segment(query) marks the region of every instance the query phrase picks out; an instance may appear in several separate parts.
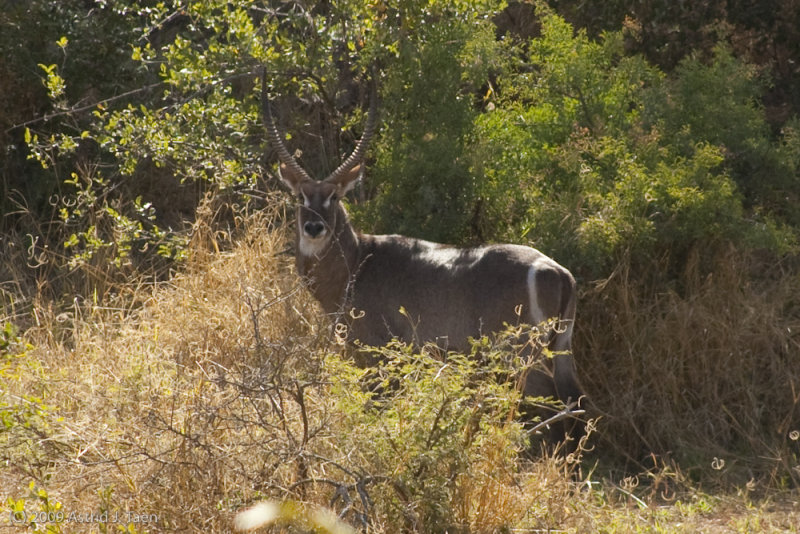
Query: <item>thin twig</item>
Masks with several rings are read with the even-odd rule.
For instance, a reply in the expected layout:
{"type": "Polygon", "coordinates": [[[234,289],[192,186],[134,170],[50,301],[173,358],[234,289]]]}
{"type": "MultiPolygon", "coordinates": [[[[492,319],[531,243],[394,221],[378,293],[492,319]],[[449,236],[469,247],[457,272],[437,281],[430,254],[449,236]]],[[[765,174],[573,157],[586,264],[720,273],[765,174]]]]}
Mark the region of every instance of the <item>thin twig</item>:
{"type": "Polygon", "coordinates": [[[581,409],[577,410],[572,410],[578,403],[571,403],[565,407],[565,408],[549,418],[539,423],[529,430],[528,435],[533,434],[553,423],[569,418],[585,414],[585,410],[581,409]]]}
{"type": "Polygon", "coordinates": [[[41,122],[45,122],[57,117],[78,113],[92,109],[139,93],[149,91],[166,83],[162,81],[139,88],[111,97],[95,102],[95,103],[58,112],[52,113],[47,113],[44,115],[19,124],[14,125],[5,130],[6,134],[15,129],[29,126],[41,122]]]}

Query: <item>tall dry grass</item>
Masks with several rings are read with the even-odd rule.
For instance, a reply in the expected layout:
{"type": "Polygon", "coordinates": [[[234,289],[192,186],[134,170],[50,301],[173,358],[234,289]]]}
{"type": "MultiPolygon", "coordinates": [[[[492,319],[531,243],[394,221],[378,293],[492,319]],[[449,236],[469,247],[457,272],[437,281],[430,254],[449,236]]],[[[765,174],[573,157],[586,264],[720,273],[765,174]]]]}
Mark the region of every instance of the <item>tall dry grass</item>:
{"type": "MultiPolygon", "coordinates": [[[[231,252],[219,253],[197,246],[185,271],[163,284],[130,283],[101,302],[77,299],[68,307],[57,311],[50,306],[35,308],[29,329],[4,352],[2,410],[9,429],[2,434],[1,498],[8,510],[23,505],[29,514],[59,511],[75,515],[72,522],[49,525],[62,531],[97,531],[124,525],[100,522],[104,512],[140,532],[228,532],[234,511],[260,498],[288,498],[337,507],[351,523],[380,533],[437,526],[424,523],[413,494],[403,496],[391,483],[392,451],[369,450],[376,427],[362,433],[350,424],[369,422],[374,414],[363,412],[363,391],[358,389],[360,371],[341,359],[327,323],[292,271],[285,232],[274,229],[273,214],[250,217],[246,234],[231,252]],[[391,518],[405,517],[404,524],[393,524],[391,518]]],[[[553,459],[521,472],[508,440],[500,435],[476,446],[473,463],[454,475],[452,524],[471,532],[492,532],[501,527],[523,522],[552,526],[550,511],[530,513],[533,502],[546,490],[528,491],[539,472],[560,483],[545,493],[558,502],[575,492],[562,461],[553,459]]]]}
{"type": "Polygon", "coordinates": [[[595,289],[589,289],[580,314],[577,353],[588,388],[604,417],[600,433],[604,454],[616,454],[631,470],[654,467],[654,462],[676,462],[696,480],[739,486],[754,482],[772,487],[795,486],[800,482],[800,441],[800,277],[795,269],[740,256],[733,247],[717,255],[709,274],[701,275],[698,250],[688,258],[679,288],[654,288],[630,278],[624,268],[595,289]]]}
{"type": "MultiPolygon", "coordinates": [[[[287,245],[281,232],[261,232],[270,226],[263,221],[251,221],[253,232],[234,253],[215,255],[198,253],[187,270],[167,284],[129,286],[100,305],[76,300],[72,308],[54,313],[50,307],[35,310],[36,319],[24,338],[33,345],[25,357],[10,361],[4,379],[4,403],[15,408],[35,396],[51,417],[43,416],[38,429],[40,440],[31,452],[18,440],[10,444],[2,485],[5,495],[25,495],[30,481],[50,489],[66,510],[127,510],[160,514],[162,528],[176,531],[199,530],[210,526],[224,530],[224,520],[218,511],[221,502],[244,497],[246,488],[264,486],[265,469],[281,472],[282,466],[264,466],[258,452],[266,446],[258,435],[250,435],[247,418],[254,417],[252,405],[265,400],[244,394],[236,385],[258,387],[257,373],[266,373],[280,365],[291,366],[296,374],[320,365],[312,356],[323,334],[312,318],[313,303],[289,275],[289,258],[281,253],[287,245]]],[[[21,427],[29,423],[20,414],[17,422],[21,427]]]]}
{"type": "MultiPolygon", "coordinates": [[[[734,258],[721,263],[714,280],[701,280],[683,296],[667,293],[646,304],[622,272],[582,309],[578,355],[585,380],[603,416],[592,439],[593,455],[580,469],[561,458],[523,459],[503,418],[485,420],[463,456],[458,443],[443,443],[438,461],[429,466],[407,443],[403,428],[381,427],[381,413],[367,408],[358,370],[332,341],[329,325],[294,275],[286,232],[274,226],[275,213],[247,217],[239,243],[229,252],[215,251],[213,234],[197,241],[187,268],[164,284],[127,283],[101,301],[75,299],[66,309],[31,303],[29,328],[4,350],[1,367],[0,496],[5,508],[1,525],[10,529],[8,511],[22,505],[30,513],[59,510],[69,514],[109,513],[126,524],[96,522],[50,524],[56,532],[102,532],[122,526],[133,532],[229,532],[234,512],[262,498],[285,499],[333,507],[351,524],[371,532],[497,532],[506,529],[559,529],[569,532],[699,531],[718,532],[791,531],[799,513],[786,500],[755,502],[746,486],[728,486],[734,495],[714,497],[696,490],[693,467],[715,473],[709,464],[715,456],[721,474],[745,466],[767,478],[782,479],[797,465],[791,433],[797,420],[791,382],[798,374],[793,353],[798,338],[779,334],[790,327],[780,309],[794,302],[797,279],[782,277],[767,289],[743,284],[747,278],[734,258]],[[427,472],[445,479],[443,488],[430,488],[412,476],[427,472]],[[448,524],[430,523],[444,509],[448,524]],[[656,466],[645,462],[656,451],[656,466]],[[426,502],[419,494],[443,499],[426,502]]],[[[444,390],[442,398],[424,409],[444,409],[461,400],[444,390]]],[[[471,431],[465,426],[448,430],[460,440],[471,431]]],[[[424,438],[439,432],[434,424],[424,438]]]]}

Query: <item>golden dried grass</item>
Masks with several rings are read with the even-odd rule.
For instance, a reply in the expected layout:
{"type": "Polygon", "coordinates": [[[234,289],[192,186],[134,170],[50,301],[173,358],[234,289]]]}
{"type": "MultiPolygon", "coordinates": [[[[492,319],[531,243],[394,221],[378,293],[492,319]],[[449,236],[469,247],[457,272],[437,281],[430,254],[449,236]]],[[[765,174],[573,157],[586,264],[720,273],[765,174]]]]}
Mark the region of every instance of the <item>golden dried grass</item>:
{"type": "Polygon", "coordinates": [[[226,373],[237,374],[264,364],[258,360],[270,356],[292,359],[291,351],[268,351],[263,347],[288,345],[297,338],[312,344],[317,339],[312,322],[294,320],[315,306],[288,274],[289,258],[280,253],[287,247],[282,232],[260,232],[268,225],[263,221],[251,221],[255,232],[233,254],[198,255],[188,269],[166,284],[133,287],[138,306],[130,307],[124,295],[103,306],[76,302],[72,309],[57,314],[37,309],[38,322],[25,336],[34,346],[29,356],[36,366],[19,371],[19,380],[5,384],[4,397],[12,400],[35,394],[59,416],[48,421],[46,463],[37,458],[5,471],[3,488],[10,495],[24,495],[31,479],[56,490],[52,495],[68,510],[96,510],[111,506],[121,510],[169,514],[161,526],[176,530],[196,530],[215,524],[224,529],[216,510],[221,500],[244,484],[225,468],[232,461],[257,473],[257,458],[247,458],[247,448],[257,448],[257,435],[240,440],[243,429],[230,427],[236,411],[248,403],[222,379],[226,373]],[[254,335],[254,320],[258,325],[258,339],[254,335]],[[113,497],[102,495],[113,489],[113,497]]]}
{"type": "MultiPolygon", "coordinates": [[[[292,269],[285,232],[273,229],[271,215],[248,218],[246,234],[231,252],[210,254],[198,249],[186,270],[163,284],[129,284],[102,305],[77,301],[68,311],[39,306],[25,339],[34,345],[25,358],[4,365],[2,398],[6,407],[42,403],[42,415],[15,415],[18,427],[3,436],[4,467],[0,470],[1,498],[27,499],[29,509],[42,509],[44,500],[28,497],[32,481],[68,512],[134,513],[159,519],[156,523],[130,523],[139,532],[229,532],[234,511],[262,497],[288,497],[325,506],[344,487],[353,501],[347,520],[360,527],[358,485],[371,458],[363,442],[370,434],[352,436],[346,409],[357,409],[358,392],[333,399],[328,373],[359,373],[331,354],[330,333],[310,296],[300,289],[292,269]]],[[[613,475],[622,463],[612,464],[611,479],[577,471],[557,457],[520,461],[502,432],[486,434],[454,481],[452,526],[462,532],[551,529],[569,532],[700,531],[711,532],[792,531],[799,515],[791,493],[759,504],[748,490],[726,497],[711,497],[696,490],[690,478],[666,454],[650,466],[641,458],[660,447],[679,455],[678,446],[748,467],[766,461],[777,477],[793,466],[790,445],[763,433],[746,437],[751,428],[791,432],[797,402],[790,394],[793,377],[800,376],[790,352],[798,338],[780,334],[789,327],[779,307],[796,303],[796,278],[782,278],[768,288],[748,286],[735,258],[726,258],[712,280],[700,280],[682,296],[672,291],[647,304],[624,275],[610,282],[593,306],[582,309],[578,358],[597,405],[605,414],[593,441],[598,459],[615,454],[632,457],[635,476],[616,482],[613,475]],[[731,444],[776,458],[739,460],[731,444]],[[613,322],[597,310],[602,304],[616,313],[613,322]],[[623,345],[628,350],[611,358],[611,348],[623,345]]],[[[391,523],[398,496],[388,479],[375,480],[364,487],[372,499],[370,532],[406,532],[414,525],[391,523]]],[[[63,525],[63,531],[103,531],[104,524],[63,525]]]]}

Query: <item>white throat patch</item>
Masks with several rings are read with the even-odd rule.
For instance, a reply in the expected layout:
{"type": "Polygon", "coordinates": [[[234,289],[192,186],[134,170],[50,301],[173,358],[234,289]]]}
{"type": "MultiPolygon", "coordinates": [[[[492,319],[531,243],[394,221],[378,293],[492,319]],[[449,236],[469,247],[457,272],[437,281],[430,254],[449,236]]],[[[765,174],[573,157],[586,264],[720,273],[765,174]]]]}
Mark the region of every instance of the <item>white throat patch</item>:
{"type": "Polygon", "coordinates": [[[323,237],[312,239],[302,235],[298,244],[300,253],[304,256],[311,257],[313,256],[318,257],[324,250],[328,242],[328,240],[323,237]]]}
{"type": "Polygon", "coordinates": [[[305,233],[301,227],[299,230],[298,250],[303,256],[310,257],[318,257],[325,249],[329,241],[329,233],[328,228],[324,228],[317,237],[312,238],[305,233]]]}

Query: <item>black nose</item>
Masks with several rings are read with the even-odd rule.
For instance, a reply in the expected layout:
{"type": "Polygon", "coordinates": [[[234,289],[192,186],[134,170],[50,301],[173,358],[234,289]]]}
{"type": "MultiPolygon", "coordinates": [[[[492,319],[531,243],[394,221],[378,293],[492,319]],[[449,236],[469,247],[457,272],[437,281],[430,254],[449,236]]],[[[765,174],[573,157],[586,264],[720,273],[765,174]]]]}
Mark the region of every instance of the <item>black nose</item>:
{"type": "Polygon", "coordinates": [[[324,229],[324,224],[320,221],[306,221],[303,227],[306,234],[311,237],[317,237],[324,229]]]}

